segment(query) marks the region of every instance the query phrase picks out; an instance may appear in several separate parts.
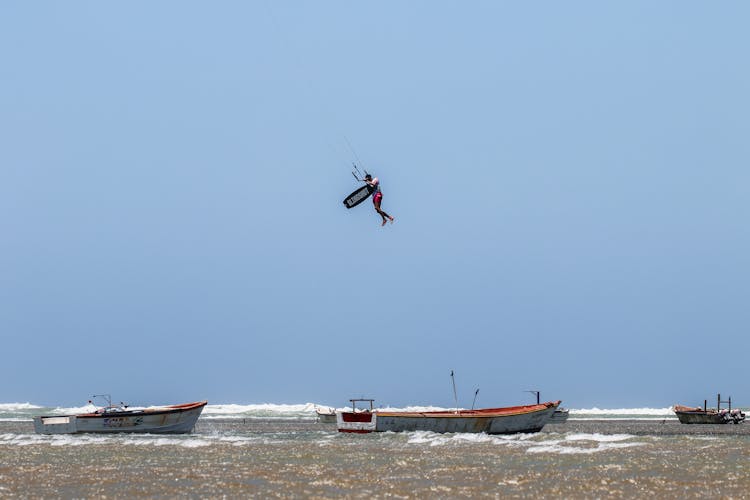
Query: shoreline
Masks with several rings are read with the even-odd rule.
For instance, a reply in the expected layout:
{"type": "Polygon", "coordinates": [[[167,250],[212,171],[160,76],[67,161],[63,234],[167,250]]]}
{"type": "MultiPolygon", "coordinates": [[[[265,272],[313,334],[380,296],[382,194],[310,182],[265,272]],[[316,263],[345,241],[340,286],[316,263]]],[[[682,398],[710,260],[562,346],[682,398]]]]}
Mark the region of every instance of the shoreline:
{"type": "MultiPolygon", "coordinates": [[[[539,434],[568,434],[572,433],[613,435],[626,434],[637,436],[750,436],[750,425],[745,423],[737,424],[681,424],[676,418],[666,419],[590,419],[570,419],[564,423],[547,423],[539,434]]],[[[199,418],[193,434],[211,434],[239,428],[251,433],[262,433],[271,432],[276,433],[319,432],[337,434],[335,423],[318,423],[315,418],[274,418],[270,417],[226,418],[199,418]]],[[[29,420],[0,420],[0,434],[34,434],[33,422],[29,420]]],[[[117,436],[123,434],[109,434],[109,436],[117,436]]]]}

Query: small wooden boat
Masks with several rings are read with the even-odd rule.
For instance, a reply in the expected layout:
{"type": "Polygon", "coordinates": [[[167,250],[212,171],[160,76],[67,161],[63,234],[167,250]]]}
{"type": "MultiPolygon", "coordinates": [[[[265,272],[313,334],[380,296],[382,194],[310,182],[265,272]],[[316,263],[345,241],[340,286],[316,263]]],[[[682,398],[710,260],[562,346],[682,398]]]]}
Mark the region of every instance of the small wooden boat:
{"type": "Polygon", "coordinates": [[[373,399],[352,399],[352,411],[337,412],[337,427],[339,432],[360,433],[381,432],[428,431],[440,433],[476,433],[499,434],[540,432],[559,405],[561,401],[522,406],[467,410],[452,410],[421,412],[410,412],[373,410],[373,399]],[[370,403],[369,409],[357,409],[356,403],[370,403]]]}
{"type": "Polygon", "coordinates": [[[673,410],[681,423],[686,424],[725,424],[732,423],[737,424],[745,420],[745,415],[740,409],[731,409],[731,397],[726,401],[721,401],[720,393],[717,398],[717,409],[707,408],[707,401],[704,399],[704,407],[691,407],[680,405],[674,405],[673,410]],[[728,403],[728,408],[721,408],[721,403],[728,403]]]}
{"type": "Polygon", "coordinates": [[[91,413],[61,416],[36,416],[33,420],[36,433],[45,434],[107,433],[158,433],[179,434],[191,432],[207,401],[131,410],[125,405],[108,405],[91,413]]]}
{"type": "Polygon", "coordinates": [[[569,416],[569,410],[565,408],[557,408],[553,414],[548,423],[553,424],[559,424],[564,423],[568,420],[569,416]]]}
{"type": "Polygon", "coordinates": [[[336,423],[336,410],[333,408],[328,408],[316,407],[315,409],[318,423],[336,423]]]}

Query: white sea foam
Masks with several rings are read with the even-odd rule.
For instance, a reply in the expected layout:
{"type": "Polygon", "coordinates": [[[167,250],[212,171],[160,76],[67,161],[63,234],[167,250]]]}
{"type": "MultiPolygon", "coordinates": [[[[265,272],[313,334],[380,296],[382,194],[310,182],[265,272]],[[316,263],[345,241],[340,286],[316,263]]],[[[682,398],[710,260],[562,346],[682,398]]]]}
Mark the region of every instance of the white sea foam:
{"type": "Polygon", "coordinates": [[[43,442],[43,436],[32,434],[15,434],[8,433],[4,434],[0,434],[0,445],[9,445],[24,446],[36,444],[43,442]]]}
{"type": "Polygon", "coordinates": [[[453,433],[445,434],[428,431],[415,431],[406,433],[409,444],[427,444],[431,446],[439,446],[450,445],[468,442],[478,444],[486,443],[512,447],[517,446],[525,447],[530,446],[530,441],[534,439],[535,435],[522,433],[506,435],[490,435],[483,433],[453,433]]]}
{"type": "MultiPolygon", "coordinates": [[[[215,436],[202,436],[194,435],[182,437],[166,437],[151,435],[121,435],[105,436],[85,434],[81,435],[48,435],[26,434],[0,434],[0,446],[10,445],[14,446],[47,445],[57,447],[110,446],[114,444],[130,446],[178,446],[188,448],[195,448],[209,446],[225,439],[215,436]]],[[[244,445],[245,441],[240,438],[233,438],[244,445]]],[[[230,442],[234,439],[230,438],[230,442]]]]}
{"type": "Polygon", "coordinates": [[[545,439],[528,442],[529,446],[527,450],[528,453],[547,453],[570,454],[587,454],[603,452],[611,450],[645,445],[647,443],[630,440],[636,439],[636,436],[627,434],[614,434],[610,435],[597,433],[571,433],[562,435],[561,438],[545,439]]]}
{"type": "Polygon", "coordinates": [[[207,418],[225,418],[280,417],[300,417],[307,418],[315,416],[315,408],[323,406],[312,403],[296,404],[281,404],[264,403],[260,404],[223,404],[207,405],[202,414],[207,418]]]}
{"type": "Polygon", "coordinates": [[[567,446],[562,444],[551,442],[553,443],[540,443],[539,445],[531,447],[526,451],[529,453],[545,453],[568,454],[587,454],[598,453],[615,449],[620,449],[643,445],[643,443],[600,443],[595,447],[587,448],[571,446],[567,446]]]}
{"type": "Polygon", "coordinates": [[[157,446],[173,446],[175,445],[188,448],[193,448],[209,446],[212,442],[208,440],[203,438],[194,438],[181,439],[177,438],[159,438],[155,440],[154,445],[157,446]]]}
{"type": "Polygon", "coordinates": [[[446,411],[451,411],[456,409],[454,408],[447,408],[432,406],[409,406],[404,408],[388,407],[377,408],[376,411],[403,412],[423,412],[446,411]]]}
{"type": "MultiPolygon", "coordinates": [[[[202,418],[207,419],[222,418],[226,419],[241,418],[251,419],[256,418],[308,419],[316,418],[315,408],[332,408],[327,405],[313,403],[287,404],[261,403],[255,404],[208,404],[202,414],[202,418]]],[[[618,420],[659,420],[676,418],[671,408],[632,408],[604,409],[595,407],[593,408],[570,409],[569,416],[571,420],[597,419],[618,420]]],[[[33,415],[46,414],[55,415],[89,413],[99,408],[92,404],[73,407],[46,407],[28,403],[0,403],[0,420],[16,419],[29,420],[33,415]]],[[[414,412],[449,411],[455,409],[435,406],[417,406],[395,407],[377,407],[375,411],[410,411],[414,412]]],[[[336,411],[346,411],[352,407],[339,407],[336,411]]],[[[130,406],[131,409],[144,408],[141,406],[130,406]]],[[[148,408],[160,408],[154,406],[148,408]]]]}
{"type": "Polygon", "coordinates": [[[260,436],[234,436],[228,435],[226,436],[219,436],[215,438],[218,442],[231,444],[235,446],[240,446],[252,444],[256,444],[264,441],[267,438],[260,436]]]}
{"type": "Polygon", "coordinates": [[[54,408],[49,411],[50,414],[62,414],[66,415],[71,414],[76,414],[91,413],[100,408],[92,404],[88,404],[83,406],[77,407],[60,407],[54,408]]]}
{"type": "Polygon", "coordinates": [[[608,442],[615,442],[622,441],[634,438],[634,435],[624,434],[611,434],[611,435],[595,433],[588,434],[583,433],[566,434],[565,439],[569,441],[585,441],[608,442]]]}
{"type": "Polygon", "coordinates": [[[263,403],[261,404],[222,404],[208,405],[205,410],[207,413],[222,413],[226,414],[239,413],[244,413],[252,411],[292,412],[311,412],[315,410],[316,405],[312,403],[298,404],[281,404],[263,403]]]}
{"type": "MultiPolygon", "coordinates": [[[[588,454],[648,444],[635,436],[627,434],[571,433],[492,435],[477,433],[440,434],[427,431],[404,432],[408,445],[437,447],[459,445],[467,443],[513,448],[530,453],[588,454]]],[[[48,435],[0,433],[0,446],[17,446],[44,445],[59,447],[111,446],[115,444],[127,446],[174,446],[188,448],[197,448],[215,445],[250,446],[277,443],[284,440],[282,436],[214,434],[205,435],[197,434],[182,436],[144,435],[93,435],[89,434],[77,435],[48,435]]],[[[341,438],[339,434],[322,435],[317,444],[325,446],[333,439],[341,438]]]]}
{"type": "Polygon", "coordinates": [[[97,436],[87,435],[83,436],[67,435],[56,435],[47,437],[51,446],[84,446],[108,444],[108,443],[112,442],[112,438],[105,436],[97,436]]]}
{"type": "Polygon", "coordinates": [[[42,408],[42,407],[28,403],[0,403],[0,412],[13,412],[25,410],[29,410],[42,408]]]}
{"type": "Polygon", "coordinates": [[[407,432],[407,444],[437,446],[448,446],[462,442],[494,444],[500,446],[524,449],[529,453],[586,454],[596,453],[611,450],[646,445],[644,442],[632,441],[636,436],[625,434],[616,434],[610,435],[594,433],[590,434],[580,433],[544,435],[538,434],[489,435],[481,433],[476,434],[472,433],[440,434],[426,431],[407,432]]]}
{"type": "Polygon", "coordinates": [[[670,407],[664,408],[631,408],[609,409],[602,409],[594,407],[595,408],[583,409],[570,409],[569,412],[570,417],[577,416],[624,416],[628,415],[633,416],[661,416],[674,415],[670,407]]]}

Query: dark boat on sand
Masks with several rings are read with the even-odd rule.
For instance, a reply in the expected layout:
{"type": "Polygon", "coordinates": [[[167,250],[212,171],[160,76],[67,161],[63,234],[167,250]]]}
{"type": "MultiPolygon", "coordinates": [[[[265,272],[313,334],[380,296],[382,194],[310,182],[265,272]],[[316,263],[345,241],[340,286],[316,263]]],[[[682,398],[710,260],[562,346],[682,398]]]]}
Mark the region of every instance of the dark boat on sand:
{"type": "Polygon", "coordinates": [[[731,409],[731,397],[726,401],[721,401],[720,393],[717,397],[717,409],[707,408],[707,402],[705,399],[703,408],[699,407],[691,407],[680,405],[675,405],[673,409],[680,422],[684,424],[725,424],[732,423],[737,424],[745,420],[745,415],[740,409],[731,409]],[[728,403],[728,408],[721,408],[721,403],[728,403]]]}

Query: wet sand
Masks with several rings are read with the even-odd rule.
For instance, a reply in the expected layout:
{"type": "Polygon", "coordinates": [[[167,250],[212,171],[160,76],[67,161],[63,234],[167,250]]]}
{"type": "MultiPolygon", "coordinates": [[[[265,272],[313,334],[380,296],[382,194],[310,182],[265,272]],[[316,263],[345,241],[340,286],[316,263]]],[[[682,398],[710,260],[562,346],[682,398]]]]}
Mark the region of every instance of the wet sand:
{"type": "Polygon", "coordinates": [[[201,419],[192,435],[179,436],[117,435],[35,436],[30,422],[0,422],[0,496],[87,497],[277,497],[282,498],[379,497],[418,498],[563,496],[568,497],[646,497],[675,498],[707,496],[745,497],[750,489],[750,425],[689,426],[673,421],[575,421],[547,426],[542,433],[510,436],[446,435],[423,433],[348,435],[337,433],[334,426],[304,420],[215,420],[201,419]]]}

